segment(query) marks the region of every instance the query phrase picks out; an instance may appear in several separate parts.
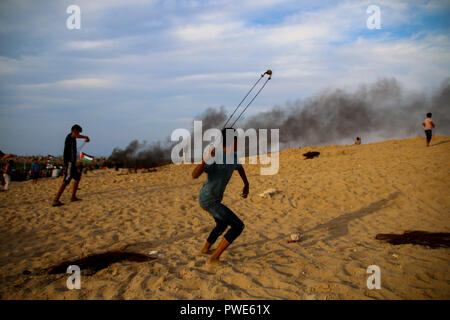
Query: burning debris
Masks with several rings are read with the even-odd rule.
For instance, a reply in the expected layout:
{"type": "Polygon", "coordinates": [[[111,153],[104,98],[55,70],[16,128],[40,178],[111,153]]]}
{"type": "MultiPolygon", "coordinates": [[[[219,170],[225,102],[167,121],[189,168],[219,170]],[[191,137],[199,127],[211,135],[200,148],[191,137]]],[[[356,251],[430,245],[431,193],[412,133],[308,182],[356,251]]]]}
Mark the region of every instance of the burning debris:
{"type": "Polygon", "coordinates": [[[320,154],[320,152],[312,151],[305,153],[302,155],[305,156],[305,160],[308,159],[312,159],[319,156],[320,154]]]}
{"type": "Polygon", "coordinates": [[[402,234],[377,234],[375,238],[378,240],[382,240],[390,243],[394,245],[407,244],[416,244],[426,246],[433,248],[437,248],[441,247],[448,248],[450,247],[450,233],[434,233],[423,231],[406,231],[402,234]]]}

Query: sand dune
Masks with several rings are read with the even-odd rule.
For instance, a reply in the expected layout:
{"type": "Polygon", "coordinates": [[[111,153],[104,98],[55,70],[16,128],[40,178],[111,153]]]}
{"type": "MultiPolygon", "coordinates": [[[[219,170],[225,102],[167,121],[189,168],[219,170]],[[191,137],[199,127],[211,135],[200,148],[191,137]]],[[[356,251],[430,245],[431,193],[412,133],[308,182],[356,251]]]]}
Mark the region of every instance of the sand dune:
{"type": "Polygon", "coordinates": [[[237,174],[231,179],[223,201],[239,215],[246,225],[244,232],[223,256],[221,266],[206,265],[207,257],[198,253],[213,225],[213,219],[198,206],[198,194],[205,177],[193,181],[190,175],[194,165],[167,165],[152,173],[123,174],[110,170],[91,171],[81,180],[79,195],[84,201],[69,204],[69,191],[62,196],[63,206],[55,209],[49,205],[61,179],[42,179],[35,187],[31,182],[13,183],[9,192],[0,192],[0,293],[2,299],[450,299],[450,272],[449,248],[434,249],[413,245],[394,246],[375,239],[377,233],[402,233],[406,230],[422,230],[436,232],[450,232],[450,137],[433,137],[433,146],[426,149],[423,137],[364,145],[310,147],[280,152],[280,172],[273,176],[259,176],[259,166],[245,164],[250,183],[250,196],[245,200],[240,198],[242,183],[237,174]],[[81,290],[68,290],[66,284],[67,274],[48,275],[40,270],[64,261],[110,250],[127,250],[145,254],[158,250],[158,259],[146,262],[123,262],[115,263],[91,276],[81,276],[81,290]],[[367,278],[366,267],[375,264],[381,268],[381,290],[369,290],[366,285],[367,278]],[[304,160],[302,154],[309,151],[320,151],[319,158],[304,160]],[[301,233],[301,242],[286,243],[291,233],[301,233]],[[271,188],[277,190],[273,195],[262,197],[258,195],[271,188]]]}

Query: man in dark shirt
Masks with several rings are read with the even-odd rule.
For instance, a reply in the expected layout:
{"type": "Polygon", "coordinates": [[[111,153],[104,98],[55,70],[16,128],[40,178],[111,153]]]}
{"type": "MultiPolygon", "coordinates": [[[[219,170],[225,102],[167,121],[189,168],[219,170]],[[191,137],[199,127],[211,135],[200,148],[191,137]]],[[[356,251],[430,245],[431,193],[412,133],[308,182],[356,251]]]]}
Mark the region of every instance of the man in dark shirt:
{"type": "Polygon", "coordinates": [[[76,138],[85,139],[86,143],[90,141],[89,137],[80,135],[82,128],[77,124],[72,127],[71,132],[67,136],[65,140],[64,155],[64,159],[65,173],[63,182],[60,187],[53,201],[52,206],[59,206],[63,204],[59,200],[66,187],[70,182],[73,177],[74,181],[73,190],[72,194],[71,201],[77,201],[82,199],[77,198],[76,194],[81,176],[80,172],[77,170],[76,163],[77,157],[77,153],[76,138]]]}

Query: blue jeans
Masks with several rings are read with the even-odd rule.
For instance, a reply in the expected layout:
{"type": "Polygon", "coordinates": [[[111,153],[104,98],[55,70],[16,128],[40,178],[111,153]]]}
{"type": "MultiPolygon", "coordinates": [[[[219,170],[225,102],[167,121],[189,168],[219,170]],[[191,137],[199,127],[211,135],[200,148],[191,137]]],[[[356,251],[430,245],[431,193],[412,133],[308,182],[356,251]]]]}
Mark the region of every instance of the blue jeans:
{"type": "Polygon", "coordinates": [[[207,243],[213,244],[217,239],[226,229],[229,225],[231,228],[227,232],[224,237],[230,244],[241,234],[245,226],[243,222],[226,206],[219,202],[216,202],[203,207],[207,211],[211,214],[214,219],[216,223],[215,227],[211,232],[207,239],[207,243]]]}

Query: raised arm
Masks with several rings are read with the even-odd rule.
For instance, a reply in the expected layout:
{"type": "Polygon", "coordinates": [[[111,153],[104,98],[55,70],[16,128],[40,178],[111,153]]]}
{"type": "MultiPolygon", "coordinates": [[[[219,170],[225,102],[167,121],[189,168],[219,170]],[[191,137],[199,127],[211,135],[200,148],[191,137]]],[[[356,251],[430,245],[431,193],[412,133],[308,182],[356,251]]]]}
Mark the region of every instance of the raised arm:
{"type": "Polygon", "coordinates": [[[208,161],[210,158],[215,156],[215,149],[212,147],[209,148],[208,151],[204,156],[202,160],[201,164],[197,165],[194,169],[192,173],[192,177],[193,179],[197,179],[205,170],[205,165],[206,165],[205,161],[208,161]]]}
{"type": "Polygon", "coordinates": [[[192,178],[195,179],[196,179],[204,172],[205,168],[205,162],[206,161],[202,160],[202,163],[197,165],[194,169],[192,173],[192,178]]]}
{"type": "Polygon", "coordinates": [[[81,139],[85,139],[86,142],[89,142],[90,140],[88,136],[80,135],[81,134],[76,134],[72,136],[75,138],[81,139]]]}

